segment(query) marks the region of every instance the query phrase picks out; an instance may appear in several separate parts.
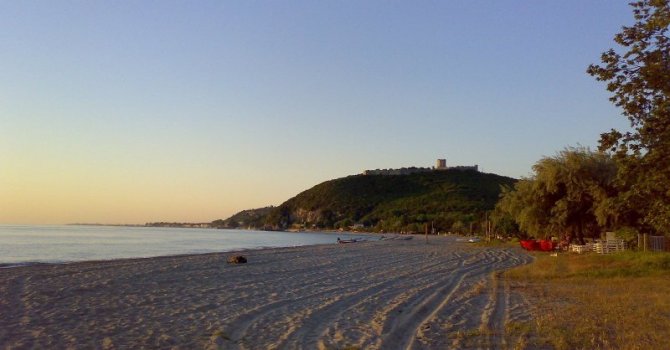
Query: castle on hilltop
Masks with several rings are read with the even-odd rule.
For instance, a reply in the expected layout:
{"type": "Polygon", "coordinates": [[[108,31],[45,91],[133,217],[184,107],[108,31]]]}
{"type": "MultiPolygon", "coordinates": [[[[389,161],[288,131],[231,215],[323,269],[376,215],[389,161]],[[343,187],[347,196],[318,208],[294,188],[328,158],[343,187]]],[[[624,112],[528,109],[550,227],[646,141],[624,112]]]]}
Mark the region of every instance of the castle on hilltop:
{"type": "Polygon", "coordinates": [[[453,170],[474,171],[478,172],[478,165],[468,166],[456,166],[448,167],[445,159],[437,159],[435,167],[411,167],[395,169],[384,169],[366,170],[361,174],[366,175],[407,175],[417,173],[446,170],[453,170]]]}

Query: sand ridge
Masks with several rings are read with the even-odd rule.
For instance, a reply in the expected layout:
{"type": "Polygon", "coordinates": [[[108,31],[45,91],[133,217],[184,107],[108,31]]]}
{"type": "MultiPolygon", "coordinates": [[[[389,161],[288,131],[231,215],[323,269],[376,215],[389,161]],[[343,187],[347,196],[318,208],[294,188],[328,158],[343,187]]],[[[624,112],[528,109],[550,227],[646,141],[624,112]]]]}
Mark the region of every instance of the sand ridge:
{"type": "Polygon", "coordinates": [[[359,348],[364,349],[512,348],[515,341],[505,334],[506,324],[529,318],[529,303],[494,275],[497,271],[530,262],[531,258],[520,250],[512,248],[480,248],[457,242],[451,237],[417,237],[412,240],[392,240],[245,251],[249,264],[226,265],[227,253],[21,267],[0,269],[0,348],[122,348],[321,349],[359,348]]]}

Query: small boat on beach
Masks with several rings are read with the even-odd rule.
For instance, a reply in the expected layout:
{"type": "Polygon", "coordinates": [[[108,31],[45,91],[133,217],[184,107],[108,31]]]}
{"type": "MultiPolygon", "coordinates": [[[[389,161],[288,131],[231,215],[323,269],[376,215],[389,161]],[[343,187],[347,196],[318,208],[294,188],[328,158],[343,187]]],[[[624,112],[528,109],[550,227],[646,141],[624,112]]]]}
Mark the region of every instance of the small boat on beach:
{"type": "Polygon", "coordinates": [[[337,243],[342,244],[351,243],[355,243],[359,241],[356,239],[351,239],[343,240],[338,237],[337,239],[337,243]]]}

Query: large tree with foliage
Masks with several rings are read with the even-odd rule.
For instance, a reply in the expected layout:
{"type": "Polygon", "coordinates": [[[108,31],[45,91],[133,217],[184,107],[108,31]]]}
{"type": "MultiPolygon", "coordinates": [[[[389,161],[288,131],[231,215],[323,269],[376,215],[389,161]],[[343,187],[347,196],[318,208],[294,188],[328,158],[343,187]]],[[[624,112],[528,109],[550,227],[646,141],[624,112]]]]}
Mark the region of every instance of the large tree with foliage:
{"type": "Polygon", "coordinates": [[[519,229],[516,233],[518,237],[522,238],[533,237],[544,237],[549,231],[549,223],[551,216],[550,208],[551,210],[552,201],[548,196],[536,190],[535,185],[534,177],[522,179],[511,187],[504,187],[501,194],[501,197],[494,210],[492,220],[496,226],[496,230],[500,230],[498,223],[503,222],[510,218],[516,223],[519,229]]]}
{"type": "Polygon", "coordinates": [[[615,183],[617,168],[611,157],[601,152],[593,152],[586,148],[567,148],[553,157],[544,157],[533,166],[534,175],[515,184],[513,189],[504,189],[495,211],[498,217],[510,216],[517,222],[522,232],[540,238],[551,235],[560,236],[567,235],[580,241],[585,237],[597,237],[603,229],[611,227],[614,220],[609,200],[617,194],[615,183]]]}
{"type": "Polygon", "coordinates": [[[636,23],[631,26],[625,27],[615,36],[614,41],[620,46],[619,50],[611,49],[602,54],[602,65],[591,65],[588,69],[589,74],[607,83],[607,88],[612,94],[610,100],[620,108],[631,124],[631,130],[623,132],[614,129],[601,135],[600,149],[613,152],[620,165],[619,187],[625,189],[619,198],[610,204],[619,207],[619,212],[628,212],[628,220],[635,219],[634,213],[641,209],[644,214],[637,225],[646,224],[660,231],[667,231],[670,227],[670,38],[667,33],[670,22],[670,11],[669,0],[643,0],[631,3],[636,23]]]}

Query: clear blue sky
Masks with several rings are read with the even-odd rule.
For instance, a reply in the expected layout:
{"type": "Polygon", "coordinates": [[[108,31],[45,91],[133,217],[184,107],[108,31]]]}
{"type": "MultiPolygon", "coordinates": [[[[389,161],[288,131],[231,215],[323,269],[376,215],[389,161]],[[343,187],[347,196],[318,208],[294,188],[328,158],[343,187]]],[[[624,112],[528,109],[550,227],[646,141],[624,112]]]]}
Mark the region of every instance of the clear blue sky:
{"type": "Polygon", "coordinates": [[[328,179],[359,173],[365,169],[433,165],[436,158],[446,158],[449,165],[479,164],[484,171],[515,177],[529,175],[533,164],[544,155],[551,155],[569,145],[596,146],[599,134],[613,128],[626,128],[627,122],[609,101],[605,86],[584,73],[589,63],[597,63],[602,52],[613,46],[612,35],[633,21],[627,1],[544,1],[0,1],[0,223],[25,223],[187,221],[210,221],[247,208],[278,204],[301,191],[328,179]]]}

